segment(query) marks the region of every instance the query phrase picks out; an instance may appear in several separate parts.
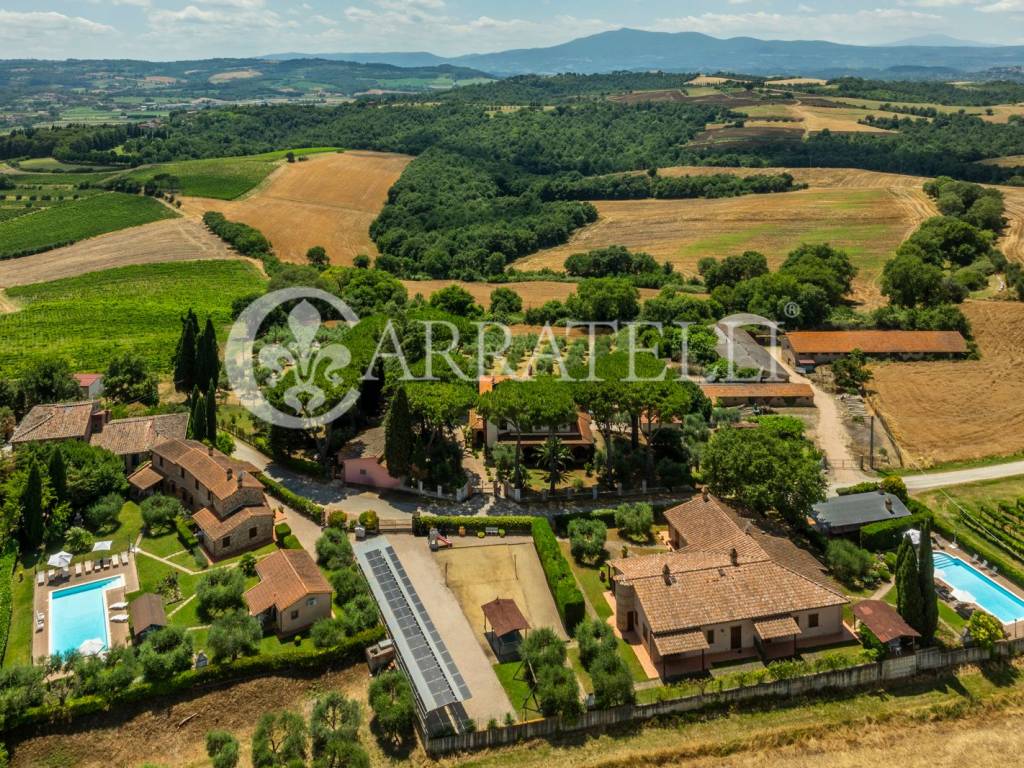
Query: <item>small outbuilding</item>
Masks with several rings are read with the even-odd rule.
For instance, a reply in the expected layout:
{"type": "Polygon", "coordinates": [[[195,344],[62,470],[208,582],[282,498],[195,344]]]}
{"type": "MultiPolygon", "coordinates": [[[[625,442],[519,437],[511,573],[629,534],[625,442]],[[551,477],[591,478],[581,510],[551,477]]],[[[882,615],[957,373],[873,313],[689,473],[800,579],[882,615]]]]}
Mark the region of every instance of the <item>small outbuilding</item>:
{"type": "Polygon", "coordinates": [[[813,506],[812,517],[813,526],[821,533],[828,536],[842,536],[858,532],[863,526],[887,520],[903,518],[912,515],[905,504],[895,495],[878,490],[863,493],[837,496],[813,506]]]}
{"type": "Polygon", "coordinates": [[[496,656],[501,660],[518,658],[520,645],[524,634],[530,629],[530,625],[513,599],[497,598],[481,607],[485,619],[484,632],[496,656]]]}
{"type": "Polygon", "coordinates": [[[167,619],[162,597],[152,593],[143,593],[136,598],[129,604],[129,612],[132,635],[135,640],[140,642],[152,632],[167,626],[167,619]]]}
{"type": "Polygon", "coordinates": [[[915,642],[922,636],[908,624],[893,606],[881,600],[865,600],[853,606],[853,612],[859,624],[871,632],[882,644],[886,645],[891,653],[898,655],[908,648],[912,650],[915,642]]]}

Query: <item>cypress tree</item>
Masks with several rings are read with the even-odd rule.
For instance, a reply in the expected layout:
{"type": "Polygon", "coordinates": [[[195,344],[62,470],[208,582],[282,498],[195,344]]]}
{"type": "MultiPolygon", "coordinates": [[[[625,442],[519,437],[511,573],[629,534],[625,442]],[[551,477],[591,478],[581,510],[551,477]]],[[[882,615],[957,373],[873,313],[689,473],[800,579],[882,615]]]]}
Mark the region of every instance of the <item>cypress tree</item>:
{"type": "Polygon", "coordinates": [[[67,487],[67,473],[63,453],[59,445],[56,446],[51,454],[48,466],[48,473],[57,503],[66,501],[68,496],[67,487]]]}
{"type": "Polygon", "coordinates": [[[41,546],[44,532],[42,479],[40,469],[34,457],[30,462],[28,475],[25,487],[20,498],[23,516],[22,521],[23,539],[27,549],[35,549],[41,546]]]}
{"type": "Polygon", "coordinates": [[[919,549],[919,569],[920,589],[922,597],[922,627],[921,631],[924,643],[930,643],[934,638],[938,625],[938,598],[935,587],[933,554],[930,536],[931,524],[926,521],[921,529],[921,541],[919,549]]]}
{"type": "Polygon", "coordinates": [[[207,435],[206,412],[206,406],[204,398],[196,387],[193,391],[191,397],[191,407],[189,428],[188,432],[191,439],[199,441],[205,440],[207,435]]]}
{"type": "Polygon", "coordinates": [[[219,354],[216,333],[212,320],[208,316],[204,329],[198,336],[196,344],[196,382],[204,384],[212,381],[215,386],[219,378],[219,354]]]}
{"type": "Polygon", "coordinates": [[[900,571],[897,576],[898,601],[901,607],[899,611],[908,624],[924,636],[924,609],[920,583],[920,575],[916,553],[911,549],[909,554],[903,558],[900,571]]]}
{"type": "Polygon", "coordinates": [[[403,386],[397,390],[390,403],[385,423],[385,459],[389,474],[393,477],[401,477],[410,475],[412,467],[413,442],[414,438],[411,414],[407,395],[403,386]]]}
{"type": "Polygon", "coordinates": [[[903,612],[903,594],[899,587],[900,574],[902,573],[904,561],[911,550],[911,546],[907,537],[902,536],[897,551],[897,556],[894,574],[897,591],[897,610],[902,616],[903,612]]]}
{"type": "Polygon", "coordinates": [[[197,380],[196,376],[198,321],[194,312],[190,309],[182,319],[182,331],[177,346],[174,361],[174,384],[177,392],[190,392],[195,388],[197,380]]]}
{"type": "Polygon", "coordinates": [[[217,413],[216,390],[216,381],[212,380],[206,393],[205,398],[205,416],[206,438],[212,442],[216,443],[217,429],[217,413]]]}

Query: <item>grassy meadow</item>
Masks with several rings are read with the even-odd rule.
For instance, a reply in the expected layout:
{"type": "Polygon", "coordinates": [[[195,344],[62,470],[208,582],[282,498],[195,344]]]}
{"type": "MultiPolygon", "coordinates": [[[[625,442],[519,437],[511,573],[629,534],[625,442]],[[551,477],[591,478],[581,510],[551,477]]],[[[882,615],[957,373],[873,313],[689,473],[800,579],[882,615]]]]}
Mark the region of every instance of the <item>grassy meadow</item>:
{"type": "Polygon", "coordinates": [[[129,349],[140,353],[157,371],[169,371],[170,361],[180,329],[180,316],[191,307],[203,323],[209,314],[221,330],[230,323],[230,306],[234,298],[254,293],[264,280],[250,263],[235,261],[203,261],[129,266],[66,279],[8,289],[8,295],[22,308],[18,312],[0,316],[0,376],[16,375],[31,359],[54,356],[66,358],[75,370],[102,370],[114,353],[129,349]]]}

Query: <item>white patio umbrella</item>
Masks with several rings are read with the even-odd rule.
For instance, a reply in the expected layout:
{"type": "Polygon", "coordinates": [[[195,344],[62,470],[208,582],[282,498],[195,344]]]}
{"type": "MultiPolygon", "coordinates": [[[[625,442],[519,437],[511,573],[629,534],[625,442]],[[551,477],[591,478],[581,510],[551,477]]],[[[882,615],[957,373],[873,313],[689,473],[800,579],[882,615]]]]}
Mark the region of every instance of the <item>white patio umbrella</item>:
{"type": "Polygon", "coordinates": [[[113,541],[109,540],[95,542],[92,551],[96,552],[99,551],[111,551],[113,541]]]}
{"type": "Polygon", "coordinates": [[[85,656],[91,656],[99,654],[104,650],[105,644],[103,640],[96,638],[95,638],[84,641],[78,648],[79,653],[85,656]]]}
{"type": "Polygon", "coordinates": [[[50,556],[47,562],[50,566],[61,569],[66,568],[69,566],[73,558],[73,554],[63,551],[62,551],[50,556]]]}

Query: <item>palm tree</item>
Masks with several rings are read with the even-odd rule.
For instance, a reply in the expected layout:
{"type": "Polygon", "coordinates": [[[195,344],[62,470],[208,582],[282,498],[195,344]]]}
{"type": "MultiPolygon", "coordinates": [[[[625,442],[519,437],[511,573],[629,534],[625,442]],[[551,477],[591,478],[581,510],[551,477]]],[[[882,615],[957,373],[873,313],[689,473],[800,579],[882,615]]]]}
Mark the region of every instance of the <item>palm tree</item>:
{"type": "Polygon", "coordinates": [[[540,450],[537,462],[538,467],[547,469],[550,492],[554,493],[557,485],[566,477],[566,468],[572,460],[572,454],[569,448],[565,446],[559,438],[551,436],[545,441],[540,450]]]}

